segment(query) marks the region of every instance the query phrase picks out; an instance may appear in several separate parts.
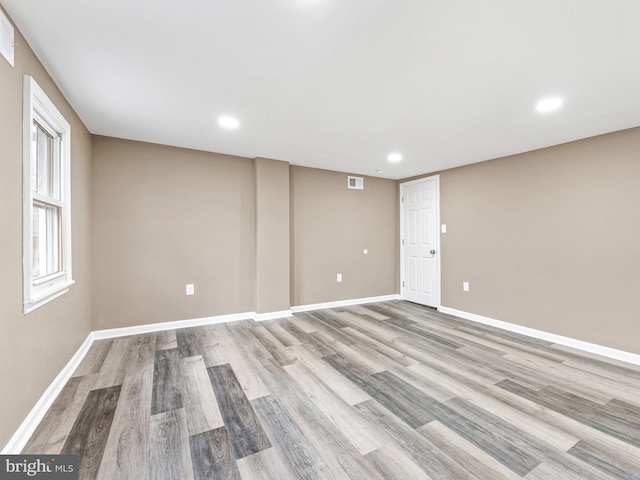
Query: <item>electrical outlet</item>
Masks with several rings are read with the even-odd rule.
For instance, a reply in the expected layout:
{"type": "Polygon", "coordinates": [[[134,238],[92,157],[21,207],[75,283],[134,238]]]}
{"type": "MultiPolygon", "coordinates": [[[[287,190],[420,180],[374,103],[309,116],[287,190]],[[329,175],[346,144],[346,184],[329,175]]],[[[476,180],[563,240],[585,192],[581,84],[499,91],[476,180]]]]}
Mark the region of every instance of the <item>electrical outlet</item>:
{"type": "Polygon", "coordinates": [[[338,273],[336,279],[337,282],[342,282],[342,274],[340,273],[338,273]]]}
{"type": "Polygon", "coordinates": [[[186,295],[194,295],[195,293],[194,284],[186,284],[186,295]]]}
{"type": "Polygon", "coordinates": [[[441,227],[441,233],[443,233],[443,234],[447,232],[447,228],[446,224],[442,224],[441,227]]]}
{"type": "Polygon", "coordinates": [[[469,282],[463,282],[463,291],[468,292],[469,290],[469,282]]]}

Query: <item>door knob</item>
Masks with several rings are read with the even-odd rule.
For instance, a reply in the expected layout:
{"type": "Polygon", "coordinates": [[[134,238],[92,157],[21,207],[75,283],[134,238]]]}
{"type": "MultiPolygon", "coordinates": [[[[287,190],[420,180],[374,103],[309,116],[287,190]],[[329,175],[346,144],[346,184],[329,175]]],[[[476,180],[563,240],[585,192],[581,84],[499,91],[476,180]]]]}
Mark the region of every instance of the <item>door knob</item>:
{"type": "Polygon", "coordinates": [[[434,255],[436,254],[436,250],[432,249],[431,251],[430,249],[430,254],[434,255]]]}

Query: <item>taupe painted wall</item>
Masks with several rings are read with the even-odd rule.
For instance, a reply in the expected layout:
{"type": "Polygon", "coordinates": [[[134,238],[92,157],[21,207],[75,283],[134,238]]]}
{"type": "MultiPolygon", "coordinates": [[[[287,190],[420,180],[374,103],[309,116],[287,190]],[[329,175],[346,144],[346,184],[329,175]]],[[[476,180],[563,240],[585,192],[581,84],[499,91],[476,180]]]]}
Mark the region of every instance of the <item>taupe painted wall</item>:
{"type": "Polygon", "coordinates": [[[101,329],[253,311],[255,284],[254,220],[255,202],[253,161],[249,159],[97,136],[93,140],[93,252],[94,288],[93,329],[101,329]],[[195,284],[195,296],[185,296],[186,283],[195,284]]]}
{"type": "Polygon", "coordinates": [[[347,190],[347,174],[303,167],[292,166],[290,171],[291,187],[292,260],[291,289],[292,306],[298,306],[333,301],[394,294],[398,293],[398,221],[399,211],[397,182],[373,177],[364,177],[364,190],[347,190]],[[343,273],[343,283],[336,283],[336,273],[343,273]],[[368,256],[363,254],[365,247],[369,252],[368,256]]]}
{"type": "Polygon", "coordinates": [[[90,207],[91,203],[91,136],[66,101],[18,31],[16,30],[15,68],[11,66],[0,56],[0,366],[0,383],[2,391],[0,395],[0,449],[2,449],[45,390],[77,350],[91,329],[90,207]],[[66,294],[27,315],[22,311],[22,143],[23,77],[31,74],[71,125],[71,160],[73,275],[75,283],[66,294]]]}
{"type": "Polygon", "coordinates": [[[261,158],[255,158],[256,198],[256,293],[255,312],[260,313],[265,313],[282,311],[290,309],[290,220],[289,189],[289,164],[285,162],[261,158]]]}
{"type": "Polygon", "coordinates": [[[441,172],[441,220],[447,227],[447,233],[442,235],[442,305],[449,307],[626,351],[640,354],[640,322],[637,317],[640,282],[640,127],[518,155],[441,172]],[[470,281],[470,292],[462,292],[462,281],[470,281]]]}

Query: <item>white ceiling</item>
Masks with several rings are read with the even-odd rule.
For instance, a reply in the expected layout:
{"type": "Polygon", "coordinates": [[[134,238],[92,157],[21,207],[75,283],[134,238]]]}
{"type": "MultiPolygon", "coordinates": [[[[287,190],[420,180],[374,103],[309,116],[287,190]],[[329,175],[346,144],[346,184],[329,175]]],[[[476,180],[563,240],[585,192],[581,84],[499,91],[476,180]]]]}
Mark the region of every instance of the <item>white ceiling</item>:
{"type": "Polygon", "coordinates": [[[250,157],[269,157],[300,165],[397,179],[512,154],[640,125],[640,0],[178,0],[0,0],[47,69],[92,133],[250,157]],[[536,102],[549,95],[562,96],[565,104],[560,111],[543,115],[535,111],[536,102]],[[235,131],[222,130],[215,119],[222,114],[237,115],[242,125],[235,131]],[[392,151],[403,152],[403,162],[391,165],[385,158],[392,151]]]}

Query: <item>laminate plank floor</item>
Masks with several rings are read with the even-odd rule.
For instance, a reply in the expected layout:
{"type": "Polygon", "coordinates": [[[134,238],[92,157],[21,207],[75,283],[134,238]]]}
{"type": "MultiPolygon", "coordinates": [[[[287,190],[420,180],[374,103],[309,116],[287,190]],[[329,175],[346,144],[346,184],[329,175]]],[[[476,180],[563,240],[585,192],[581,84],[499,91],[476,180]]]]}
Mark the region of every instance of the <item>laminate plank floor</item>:
{"type": "Polygon", "coordinates": [[[303,313],[261,323],[243,321],[151,333],[95,342],[28,442],[22,453],[39,454],[77,453],[80,457],[80,479],[244,479],[435,479],[528,479],[587,480],[640,479],[640,367],[475,323],[401,300],[303,313]]]}

